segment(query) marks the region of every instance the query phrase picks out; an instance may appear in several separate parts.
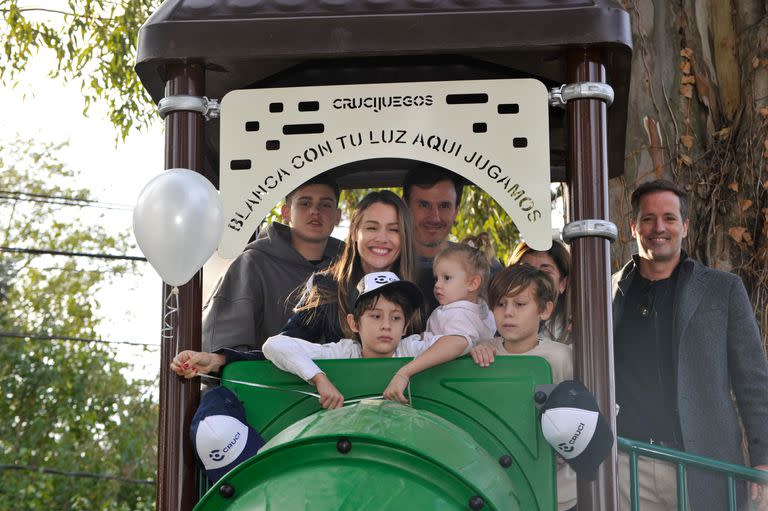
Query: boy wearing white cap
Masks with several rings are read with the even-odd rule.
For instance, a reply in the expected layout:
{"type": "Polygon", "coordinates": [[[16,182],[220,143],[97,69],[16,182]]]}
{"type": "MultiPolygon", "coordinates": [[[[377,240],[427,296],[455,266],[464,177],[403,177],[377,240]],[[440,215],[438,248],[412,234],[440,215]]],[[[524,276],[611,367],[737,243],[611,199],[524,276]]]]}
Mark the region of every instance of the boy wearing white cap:
{"type": "Polygon", "coordinates": [[[284,335],[277,335],[269,338],[263,347],[264,355],[281,369],[296,374],[317,387],[321,405],[325,408],[337,408],[343,405],[344,398],[312,359],[418,357],[398,370],[383,394],[384,398],[407,403],[403,392],[412,376],[428,368],[453,359],[468,352],[471,347],[470,341],[464,336],[454,335],[440,336],[428,334],[402,337],[411,319],[423,302],[423,297],[418,287],[409,281],[401,281],[393,272],[377,272],[365,275],[358,285],[358,295],[352,312],[347,317],[348,324],[359,339],[343,339],[335,343],[317,344],[284,335]]]}
{"type": "Polygon", "coordinates": [[[471,340],[465,335],[412,335],[402,338],[408,324],[423,302],[423,297],[416,284],[400,280],[393,272],[377,272],[365,275],[358,285],[358,294],[352,313],[347,316],[350,327],[360,339],[343,339],[335,343],[317,344],[284,335],[271,336],[265,343],[262,352],[239,352],[227,349],[220,350],[216,353],[185,351],[178,354],[171,364],[171,370],[180,376],[188,378],[218,371],[229,362],[267,358],[280,368],[297,375],[318,387],[321,403],[325,409],[343,406],[343,398],[312,359],[419,357],[400,368],[384,392],[384,398],[406,403],[403,391],[414,374],[467,353],[471,347],[471,340]]]}

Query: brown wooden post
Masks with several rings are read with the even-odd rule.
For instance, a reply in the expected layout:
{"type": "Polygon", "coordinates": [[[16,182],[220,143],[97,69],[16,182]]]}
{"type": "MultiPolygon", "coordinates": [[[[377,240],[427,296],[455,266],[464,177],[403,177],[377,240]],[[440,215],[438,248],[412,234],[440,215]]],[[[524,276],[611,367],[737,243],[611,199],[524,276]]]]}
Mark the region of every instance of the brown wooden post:
{"type": "MultiPolygon", "coordinates": [[[[608,418],[612,431],[616,432],[612,337],[612,316],[610,294],[610,260],[608,239],[594,237],[583,237],[571,241],[573,265],[569,286],[573,303],[573,331],[576,378],[587,386],[595,395],[602,412],[608,418]]],[[[569,134],[569,199],[570,221],[589,219],[608,220],[608,180],[606,134],[606,103],[597,99],[578,99],[567,102],[567,115],[569,134]]],[[[613,511],[618,508],[616,449],[615,442],[610,456],[600,467],[596,481],[592,482],[578,479],[578,510],[613,511]]],[[[605,71],[600,53],[593,50],[571,50],[568,56],[568,83],[583,82],[605,82],[605,71]]]]}
{"type": "MultiPolygon", "coordinates": [[[[187,511],[193,508],[197,500],[197,488],[196,469],[188,435],[189,424],[199,401],[200,388],[198,379],[184,380],[172,374],[168,369],[178,347],[179,351],[186,349],[201,350],[202,274],[200,270],[191,281],[179,288],[178,313],[169,315],[172,286],[163,285],[163,318],[169,317],[172,330],[165,334],[173,337],[162,339],[160,377],[159,429],[158,438],[158,468],[156,506],[157,511],[187,511]]],[[[195,112],[177,111],[169,113],[166,119],[165,168],[183,168],[203,172],[204,121],[202,114],[195,112]]],[[[165,97],[176,95],[204,96],[204,72],[201,65],[169,66],[165,97]]]]}

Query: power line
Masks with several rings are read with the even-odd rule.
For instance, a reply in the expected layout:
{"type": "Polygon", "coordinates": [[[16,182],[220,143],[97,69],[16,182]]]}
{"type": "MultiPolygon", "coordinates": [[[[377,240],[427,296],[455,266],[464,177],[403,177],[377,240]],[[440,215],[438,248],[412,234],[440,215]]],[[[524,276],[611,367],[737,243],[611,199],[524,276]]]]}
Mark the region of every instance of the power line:
{"type": "Polygon", "coordinates": [[[115,475],[81,472],[70,472],[52,468],[18,465],[0,464],[0,470],[12,470],[34,472],[55,475],[79,478],[85,478],[105,480],[111,480],[133,484],[150,485],[156,485],[155,480],[137,479],[133,479],[115,475]]]}
{"type": "Polygon", "coordinates": [[[24,253],[38,255],[47,255],[64,256],[83,257],[104,259],[141,261],[146,262],[146,258],[139,256],[133,256],[109,254],[90,253],[63,251],[12,247],[0,246],[0,252],[19,253],[24,253]]]}
{"type": "Polygon", "coordinates": [[[45,204],[49,204],[67,206],[84,207],[88,207],[111,210],[126,211],[131,211],[133,208],[114,207],[89,204],[85,204],[55,200],[31,198],[19,198],[10,196],[0,193],[0,199],[8,199],[16,201],[21,201],[45,204]]]}
{"type": "Polygon", "coordinates": [[[129,341],[112,341],[101,339],[95,339],[67,336],[58,336],[42,335],[31,333],[20,333],[0,331],[0,338],[11,338],[40,341],[67,341],[89,343],[111,344],[130,345],[158,349],[160,345],[151,343],[145,343],[129,341]]]}
{"type": "Polygon", "coordinates": [[[133,207],[129,205],[104,202],[96,200],[59,195],[54,195],[15,191],[9,190],[0,190],[0,198],[24,201],[46,203],[76,206],[81,207],[91,207],[117,210],[132,211],[133,207]]]}
{"type": "Polygon", "coordinates": [[[9,190],[4,190],[0,189],[0,193],[11,194],[11,195],[20,196],[36,197],[41,198],[57,199],[90,203],[98,203],[97,200],[82,198],[59,195],[55,195],[36,193],[19,191],[9,190]]]}
{"type": "Polygon", "coordinates": [[[96,269],[70,268],[54,266],[49,266],[51,267],[37,268],[43,272],[55,272],[78,273],[86,273],[90,274],[97,273],[104,273],[104,270],[99,267],[96,269]]]}

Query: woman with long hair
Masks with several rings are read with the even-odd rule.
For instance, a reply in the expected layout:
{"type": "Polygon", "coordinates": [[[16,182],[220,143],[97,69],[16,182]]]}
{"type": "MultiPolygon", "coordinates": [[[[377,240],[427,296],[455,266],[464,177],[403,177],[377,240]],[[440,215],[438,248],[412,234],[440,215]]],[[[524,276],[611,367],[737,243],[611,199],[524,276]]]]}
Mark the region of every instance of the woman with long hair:
{"type": "MultiPolygon", "coordinates": [[[[413,230],[410,216],[402,199],[392,192],[385,190],[368,193],[359,203],[352,216],[344,251],[338,261],[326,270],[314,274],[309,279],[293,315],[284,329],[282,334],[315,342],[335,342],[341,339],[354,337],[347,324],[346,317],[357,295],[356,285],[366,273],[392,270],[400,279],[415,282],[417,273],[413,243],[413,230]]],[[[421,324],[411,324],[412,331],[420,331],[421,324]]]]}
{"type": "Polygon", "coordinates": [[[567,292],[568,280],[570,272],[570,255],[563,243],[553,240],[551,248],[545,251],[539,251],[531,248],[524,242],[519,243],[515,248],[508,262],[509,266],[516,264],[525,264],[536,268],[547,274],[553,280],[558,296],[554,311],[550,319],[543,324],[539,332],[544,338],[570,345],[570,300],[567,292]]]}

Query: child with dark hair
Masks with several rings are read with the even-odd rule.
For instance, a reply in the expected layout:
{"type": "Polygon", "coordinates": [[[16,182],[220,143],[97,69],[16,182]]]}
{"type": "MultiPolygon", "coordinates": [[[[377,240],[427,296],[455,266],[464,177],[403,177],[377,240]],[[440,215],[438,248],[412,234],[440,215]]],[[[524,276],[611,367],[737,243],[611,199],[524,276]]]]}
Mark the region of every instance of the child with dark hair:
{"type": "Polygon", "coordinates": [[[423,298],[417,286],[409,281],[401,281],[393,272],[378,272],[366,274],[357,286],[358,296],[351,311],[346,318],[349,329],[354,333],[355,339],[346,338],[334,343],[318,344],[281,334],[271,337],[263,346],[264,355],[278,367],[299,376],[317,387],[321,405],[325,408],[337,408],[342,406],[344,398],[313,360],[319,359],[406,357],[417,357],[398,371],[383,394],[386,399],[407,402],[403,392],[411,376],[428,368],[455,358],[469,351],[472,345],[464,336],[423,334],[402,337],[422,303],[423,298]]]}
{"type": "MultiPolygon", "coordinates": [[[[481,343],[472,348],[471,354],[477,364],[485,367],[492,363],[495,355],[516,355],[539,356],[545,358],[551,367],[553,383],[559,383],[573,378],[572,352],[569,346],[542,338],[539,329],[540,322],[545,321],[551,316],[556,298],[556,292],[551,278],[542,271],[527,265],[514,265],[506,268],[495,275],[489,287],[489,303],[492,309],[499,335],[487,343],[481,343]]],[[[576,473],[558,456],[557,475],[558,511],[575,509],[576,499],[576,473]]]]}

